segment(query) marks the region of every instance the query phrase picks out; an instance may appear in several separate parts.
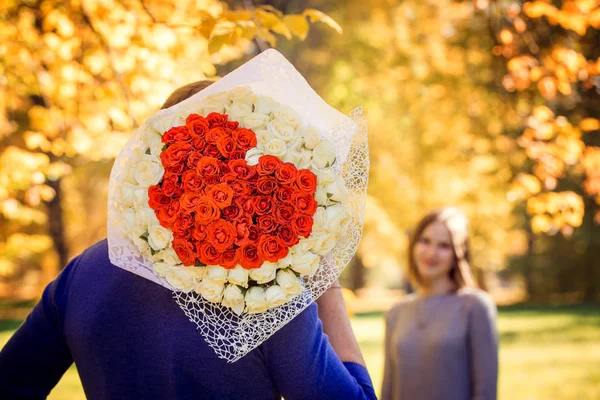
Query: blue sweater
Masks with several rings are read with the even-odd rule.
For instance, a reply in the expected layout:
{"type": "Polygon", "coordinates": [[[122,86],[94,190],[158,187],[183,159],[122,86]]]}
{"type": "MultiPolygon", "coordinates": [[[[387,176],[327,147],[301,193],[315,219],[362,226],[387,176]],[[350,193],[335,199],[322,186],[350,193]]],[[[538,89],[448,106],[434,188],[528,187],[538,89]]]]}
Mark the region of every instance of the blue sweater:
{"type": "Polygon", "coordinates": [[[170,290],[112,265],[108,257],[107,241],[103,240],[73,259],[60,275],[47,286],[40,301],[0,353],[0,399],[44,399],[74,361],[88,399],[280,399],[282,395],[287,399],[376,399],[367,369],[355,363],[341,363],[325,335],[314,303],[260,346],[235,363],[219,359],[175,302],[170,290]]]}

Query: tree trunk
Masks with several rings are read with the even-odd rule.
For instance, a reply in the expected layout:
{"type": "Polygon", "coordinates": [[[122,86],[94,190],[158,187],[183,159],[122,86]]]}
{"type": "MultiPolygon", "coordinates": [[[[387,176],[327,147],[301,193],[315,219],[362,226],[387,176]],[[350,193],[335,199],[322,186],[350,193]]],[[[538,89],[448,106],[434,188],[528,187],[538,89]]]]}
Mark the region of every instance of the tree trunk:
{"type": "Polygon", "coordinates": [[[56,194],[54,198],[47,204],[48,224],[49,233],[53,241],[53,245],[59,260],[59,267],[61,270],[67,265],[69,252],[65,237],[65,232],[63,214],[61,203],[62,194],[61,187],[61,180],[60,178],[54,181],[47,181],[46,184],[54,189],[56,194]]]}

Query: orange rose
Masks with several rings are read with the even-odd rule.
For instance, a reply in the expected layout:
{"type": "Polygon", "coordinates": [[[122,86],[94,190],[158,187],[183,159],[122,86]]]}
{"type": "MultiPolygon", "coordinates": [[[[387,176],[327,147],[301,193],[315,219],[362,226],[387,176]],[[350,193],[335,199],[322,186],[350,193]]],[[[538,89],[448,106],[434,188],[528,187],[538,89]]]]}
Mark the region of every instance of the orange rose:
{"type": "Polygon", "coordinates": [[[259,253],[256,245],[252,244],[248,244],[244,246],[237,249],[237,254],[238,262],[246,269],[253,269],[258,268],[263,264],[264,259],[259,256],[259,253]]]}
{"type": "Polygon", "coordinates": [[[220,265],[225,268],[228,269],[233,269],[238,263],[238,255],[236,249],[232,248],[222,253],[222,257],[220,265]]]}
{"type": "Polygon", "coordinates": [[[294,207],[290,205],[282,205],[275,208],[275,216],[280,224],[284,225],[291,224],[296,214],[294,207]]]}
{"type": "Polygon", "coordinates": [[[194,265],[196,260],[196,254],[194,250],[194,246],[188,241],[183,239],[177,239],[177,238],[172,241],[173,248],[175,252],[184,265],[187,266],[194,265]]]}
{"type": "Polygon", "coordinates": [[[288,225],[282,225],[278,227],[277,236],[284,245],[288,247],[291,247],[295,245],[299,242],[299,238],[297,233],[288,225]]]}
{"type": "Polygon", "coordinates": [[[213,244],[208,241],[199,242],[196,247],[196,254],[199,260],[203,263],[207,265],[217,265],[221,263],[222,253],[217,250],[213,245],[213,244]]]}
{"type": "Polygon", "coordinates": [[[232,137],[238,149],[246,151],[257,146],[257,141],[255,133],[251,130],[243,128],[239,128],[232,133],[232,137]]]}
{"type": "Polygon", "coordinates": [[[297,215],[292,222],[292,226],[295,231],[301,236],[307,238],[310,234],[312,232],[312,228],[314,220],[310,217],[305,215],[297,215]]]}
{"type": "Polygon", "coordinates": [[[192,140],[192,136],[190,136],[188,129],[184,126],[176,126],[171,128],[162,136],[161,141],[166,144],[169,145],[173,144],[177,142],[188,142],[192,140]]]}
{"type": "Polygon", "coordinates": [[[275,176],[280,184],[286,185],[291,184],[295,182],[298,174],[298,170],[294,164],[287,162],[275,171],[275,176]]]}
{"type": "Polygon", "coordinates": [[[209,113],[206,117],[209,122],[211,126],[219,126],[224,125],[226,124],[228,120],[228,116],[220,113],[212,112],[213,113],[209,113]]]}
{"type": "Polygon", "coordinates": [[[201,198],[200,194],[193,192],[185,192],[179,200],[181,204],[181,211],[187,214],[192,214],[196,209],[201,198]]]}
{"type": "Polygon", "coordinates": [[[269,235],[262,235],[259,241],[258,248],[259,256],[271,262],[275,262],[284,257],[288,254],[289,250],[280,240],[277,236],[269,235]]]}
{"type": "Polygon", "coordinates": [[[215,127],[212,127],[206,132],[205,139],[208,144],[211,144],[216,145],[218,141],[218,139],[223,137],[227,137],[228,135],[224,128],[219,126],[215,127]]]}
{"type": "Polygon", "coordinates": [[[216,145],[220,153],[224,158],[228,158],[230,156],[231,152],[235,150],[235,144],[234,139],[228,136],[224,136],[217,139],[216,145]]]}
{"type": "Polygon", "coordinates": [[[262,155],[259,159],[257,166],[257,171],[259,175],[270,175],[275,173],[284,163],[277,157],[270,155],[262,155]]]}
{"type": "Polygon", "coordinates": [[[236,238],[236,232],[235,228],[232,224],[227,222],[223,220],[217,220],[209,225],[207,229],[207,235],[210,242],[219,252],[223,252],[233,245],[236,238]]]}
{"type": "Polygon", "coordinates": [[[233,189],[226,184],[221,183],[213,186],[207,193],[207,194],[214,202],[218,207],[222,209],[230,205],[231,205],[234,193],[233,189]]]}
{"type": "Polygon", "coordinates": [[[196,206],[195,223],[203,225],[207,225],[214,221],[218,220],[220,217],[220,210],[213,200],[207,196],[202,196],[197,202],[196,206]]]}
{"type": "Polygon", "coordinates": [[[305,192],[296,192],[292,197],[291,202],[294,206],[297,211],[310,216],[314,215],[318,206],[313,194],[305,192]]]}
{"type": "Polygon", "coordinates": [[[178,165],[179,164],[185,164],[189,155],[190,155],[193,150],[192,146],[188,143],[184,142],[176,142],[170,146],[160,154],[160,158],[162,163],[165,168],[178,165]]]}
{"type": "Polygon", "coordinates": [[[307,169],[303,169],[299,171],[298,170],[298,174],[296,178],[296,183],[299,189],[306,192],[313,194],[316,190],[317,184],[317,178],[314,173],[307,169]]]}

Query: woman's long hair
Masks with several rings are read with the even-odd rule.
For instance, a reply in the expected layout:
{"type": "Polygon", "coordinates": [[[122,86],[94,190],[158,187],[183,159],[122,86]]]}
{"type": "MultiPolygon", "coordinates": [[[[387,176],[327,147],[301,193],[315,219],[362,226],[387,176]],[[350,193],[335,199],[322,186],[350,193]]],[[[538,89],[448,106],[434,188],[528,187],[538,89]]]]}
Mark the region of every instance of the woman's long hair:
{"type": "Polygon", "coordinates": [[[477,287],[471,271],[471,256],[469,243],[468,220],[464,213],[455,207],[444,207],[432,211],[420,220],[411,236],[409,241],[408,256],[409,260],[408,267],[408,276],[412,284],[418,286],[423,286],[424,282],[420,276],[414,258],[414,248],[426,228],[431,224],[437,222],[443,223],[450,233],[454,255],[454,259],[450,274],[450,278],[457,288],[468,287],[477,287]]]}

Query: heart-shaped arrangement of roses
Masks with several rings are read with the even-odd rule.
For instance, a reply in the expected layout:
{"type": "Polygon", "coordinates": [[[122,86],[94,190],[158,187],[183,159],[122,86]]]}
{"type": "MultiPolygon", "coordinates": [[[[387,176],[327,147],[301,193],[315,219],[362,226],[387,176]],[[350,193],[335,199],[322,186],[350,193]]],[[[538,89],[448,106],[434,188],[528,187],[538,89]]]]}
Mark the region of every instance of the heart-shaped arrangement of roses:
{"type": "Polygon", "coordinates": [[[307,238],[311,233],[314,215],[318,205],[314,198],[317,182],[315,174],[307,169],[297,169],[295,165],[271,155],[260,156],[257,165],[249,165],[245,159],[246,152],[257,145],[256,135],[252,130],[241,128],[237,121],[228,121],[228,115],[212,113],[204,117],[193,113],[187,117],[185,126],[176,126],[165,132],[161,139],[164,145],[160,158],[165,171],[162,181],[148,189],[149,203],[162,226],[171,230],[173,234],[173,248],[184,265],[218,265],[230,269],[239,264],[246,269],[259,268],[264,261],[275,262],[288,255],[289,248],[298,243],[300,236],[307,238]]]}

